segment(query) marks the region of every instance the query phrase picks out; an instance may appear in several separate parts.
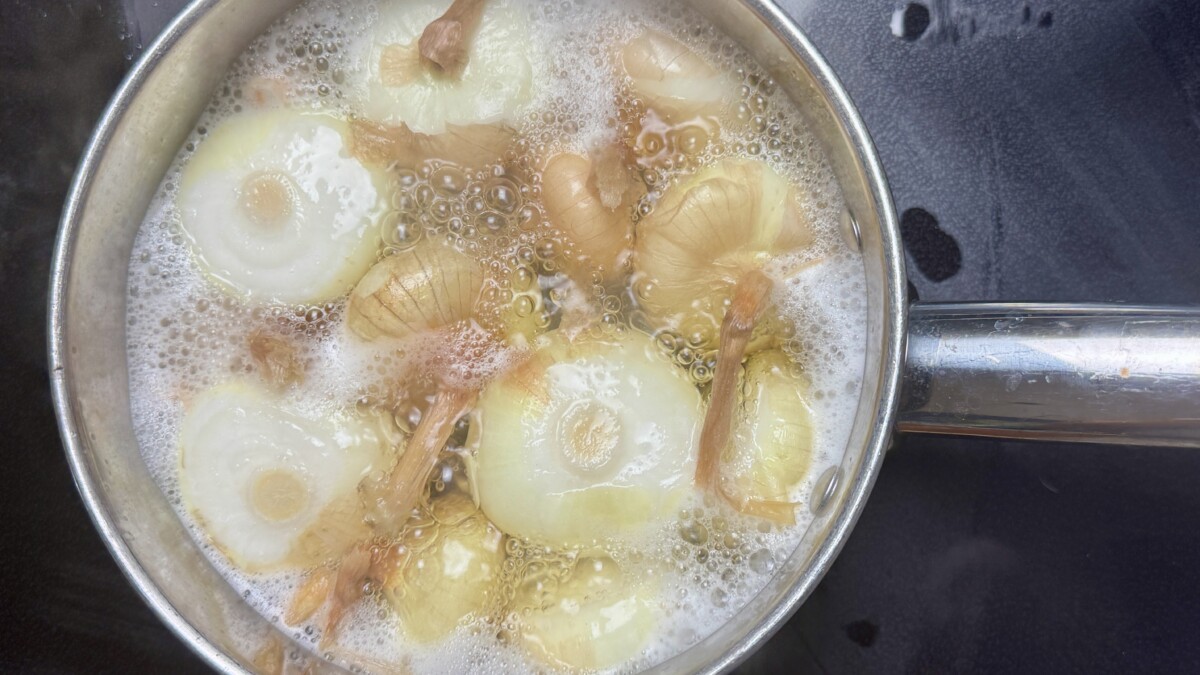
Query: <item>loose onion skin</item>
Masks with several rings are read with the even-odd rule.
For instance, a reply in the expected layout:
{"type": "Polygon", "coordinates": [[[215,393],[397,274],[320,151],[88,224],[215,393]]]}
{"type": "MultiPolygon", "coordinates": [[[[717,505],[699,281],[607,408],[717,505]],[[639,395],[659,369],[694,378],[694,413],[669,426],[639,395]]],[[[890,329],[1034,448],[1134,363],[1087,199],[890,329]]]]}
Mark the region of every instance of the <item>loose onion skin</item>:
{"type": "Polygon", "coordinates": [[[513,143],[515,132],[512,128],[502,125],[481,124],[461,125],[447,124],[444,132],[436,134],[424,134],[412,131],[405,123],[390,126],[363,119],[355,119],[350,122],[351,152],[364,163],[387,166],[393,163],[401,167],[415,168],[427,160],[436,160],[473,168],[482,168],[499,162],[513,143]]]}
{"type": "Polygon", "coordinates": [[[761,501],[787,502],[790,491],[806,474],[812,462],[813,414],[808,402],[810,385],[802,375],[793,374],[794,363],[779,350],[765,350],[751,356],[742,369],[739,396],[731,442],[723,460],[723,471],[730,486],[740,497],[761,501]]]}
{"type": "Polygon", "coordinates": [[[298,352],[297,345],[286,337],[260,329],[251,333],[247,341],[251,358],[263,380],[274,389],[283,390],[294,385],[302,384],[305,378],[305,365],[298,352]]]}
{"type": "Polygon", "coordinates": [[[381,337],[404,338],[426,331],[445,327],[467,319],[471,316],[479,300],[484,277],[478,265],[467,256],[449,247],[423,240],[411,249],[388,256],[371,268],[350,294],[347,307],[347,326],[362,338],[372,341],[381,337]]]}

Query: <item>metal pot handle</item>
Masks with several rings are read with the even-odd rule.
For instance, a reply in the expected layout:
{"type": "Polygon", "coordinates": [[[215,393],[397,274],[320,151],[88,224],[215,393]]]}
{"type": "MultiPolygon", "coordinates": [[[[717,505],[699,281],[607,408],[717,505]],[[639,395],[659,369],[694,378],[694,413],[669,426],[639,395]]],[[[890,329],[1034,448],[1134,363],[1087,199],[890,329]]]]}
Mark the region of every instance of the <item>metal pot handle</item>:
{"type": "Polygon", "coordinates": [[[906,363],[898,426],[899,431],[1028,439],[1189,447],[1200,447],[1200,308],[1050,304],[912,304],[906,363]]]}

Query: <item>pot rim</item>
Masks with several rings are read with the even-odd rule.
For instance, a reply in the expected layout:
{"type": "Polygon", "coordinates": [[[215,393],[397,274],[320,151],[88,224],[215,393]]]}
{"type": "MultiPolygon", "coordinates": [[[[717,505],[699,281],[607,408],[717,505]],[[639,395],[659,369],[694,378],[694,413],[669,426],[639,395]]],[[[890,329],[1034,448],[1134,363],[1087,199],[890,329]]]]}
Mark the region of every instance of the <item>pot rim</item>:
{"type": "Polygon", "coordinates": [[[48,344],[52,398],[60,433],[73,478],[88,514],[122,573],[149,607],[184,644],[219,672],[235,674],[244,672],[237,662],[214,645],[182,616],[152,580],[124,540],[117,524],[104,502],[102,491],[90,469],[73,403],[71,377],[65,366],[68,347],[65,340],[66,307],[65,296],[84,202],[91,188],[96,168],[125,114],[158,64],[191,27],[221,0],[194,0],[163,29],[122,80],[103,112],[86,146],[68,192],[52,260],[48,305],[48,344]]]}
{"type": "MultiPolygon", "coordinates": [[[[879,367],[879,393],[872,426],[858,471],[851,477],[841,510],[814,551],[800,577],[756,626],[749,628],[719,657],[701,670],[707,673],[726,672],[747,658],[783,625],[826,573],[852,531],[876,479],[895,423],[907,330],[907,310],[904,260],[899,241],[899,230],[889,187],[874,145],[859,114],[830,66],[791,18],[772,0],[733,0],[744,5],[804,64],[831,108],[861,170],[879,219],[881,252],[883,259],[883,331],[878,363],[865,365],[879,367]]],[[[185,645],[217,671],[243,674],[243,668],[188,622],[160,590],[132,552],[104,500],[102,488],[93,474],[74,406],[72,377],[66,368],[68,346],[65,339],[67,281],[70,273],[84,203],[91,189],[97,166],[130,106],[160,62],[200,19],[223,0],[193,0],[166,26],[126,74],[104,111],[85,149],[67,195],[53,256],[48,301],[48,350],[53,406],[72,476],[89,515],[121,571],[149,607],[185,645]]]]}

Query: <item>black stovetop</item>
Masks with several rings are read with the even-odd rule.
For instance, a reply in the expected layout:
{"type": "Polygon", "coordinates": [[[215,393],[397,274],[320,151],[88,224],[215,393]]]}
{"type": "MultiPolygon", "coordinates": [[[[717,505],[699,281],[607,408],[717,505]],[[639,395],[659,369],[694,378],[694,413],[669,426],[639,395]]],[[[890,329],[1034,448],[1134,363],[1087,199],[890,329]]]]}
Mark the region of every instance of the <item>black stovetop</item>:
{"type": "MultiPolygon", "coordinates": [[[[923,0],[783,0],[844,81],[878,144],[902,220],[913,289],[924,300],[1054,300],[1200,304],[1200,4],[1189,0],[923,0]]],[[[1200,452],[908,437],[890,454],[860,523],[827,577],[797,615],[739,672],[1200,672],[1200,452]]],[[[184,2],[180,0],[4,0],[0,5],[0,442],[0,672],[203,672],[204,666],[159,623],[124,580],[93,529],[71,482],[52,415],[46,369],[44,324],[49,258],[66,187],[93,123],[132,59],[184,2]]]]}

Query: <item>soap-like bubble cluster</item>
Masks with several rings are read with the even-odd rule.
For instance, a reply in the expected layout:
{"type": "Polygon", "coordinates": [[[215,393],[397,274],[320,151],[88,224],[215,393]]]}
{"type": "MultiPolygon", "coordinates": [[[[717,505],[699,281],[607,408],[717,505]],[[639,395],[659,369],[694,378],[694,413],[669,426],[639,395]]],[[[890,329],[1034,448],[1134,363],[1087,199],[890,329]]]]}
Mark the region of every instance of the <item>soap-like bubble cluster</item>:
{"type": "MultiPolygon", "coordinates": [[[[807,503],[817,475],[841,460],[857,407],[866,347],[866,290],[861,261],[838,237],[843,198],[816,140],[781,87],[738,46],[681,2],[562,0],[507,0],[528,10],[536,54],[534,99],[520,113],[513,150],[490,166],[469,169],[436,159],[411,167],[389,166],[389,208],[379,224],[383,256],[402,255],[427,238],[481,260],[485,279],[479,319],[398,343],[367,344],[348,331],[343,299],[314,307],[248,303],[199,271],[173,206],[182,166],[213,128],[247,107],[284,106],[351,116],[354,78],[377,9],[373,0],[308,0],[275,23],[237,59],[169,171],[139,233],[130,263],[127,317],[131,402],[138,442],[148,468],[203,550],[244,599],[294,641],[283,648],[287,662],[300,664],[310,652],[360,671],[382,671],[402,663],[415,671],[504,672],[546,668],[519,648],[520,619],[499,603],[437,645],[421,646],[404,640],[397,618],[379,596],[356,605],[347,616],[333,651],[322,646],[319,621],[300,627],[284,625],[281,616],[304,577],[300,572],[249,575],[229,565],[188,511],[178,487],[177,431],[189,397],[231,377],[259,377],[247,341],[259,330],[294,342],[306,379],[283,394],[286,405],[304,416],[352,414],[378,419],[383,437],[400,446],[428,410],[438,381],[474,388],[526,356],[519,344],[499,344],[494,336],[533,329],[640,333],[705,392],[717,362],[712,328],[656,325],[639,307],[653,287],[631,274],[628,255],[616,276],[578,265],[578,247],[549,221],[541,205],[542,173],[549,156],[617,144],[639,159],[633,178],[644,192],[627,207],[634,225],[653,211],[661,195],[693,171],[727,157],[760,158],[799,188],[804,213],[816,226],[817,244],[783,266],[804,270],[774,289],[771,339],[809,382],[815,420],[812,470],[788,497],[799,504],[796,527],[767,526],[698,495],[680,507],[677,520],[642,543],[604,551],[624,569],[659,580],[662,621],[651,643],[622,668],[650,666],[703,639],[742,608],[792,555],[808,525],[807,503]],[[615,66],[618,47],[648,26],[671,34],[735,80],[734,95],[724,103],[722,125],[701,119],[669,125],[653,117],[615,66]]],[[[533,583],[548,593],[571,574],[581,554],[509,538],[501,575],[502,601],[533,583]]],[[[461,420],[431,478],[431,490],[469,490],[466,420],[461,420]]]]}
{"type": "Polygon", "coordinates": [[[475,170],[466,169],[451,163],[427,161],[415,169],[398,168],[393,171],[394,190],[390,202],[390,208],[380,224],[386,255],[409,249],[424,237],[435,238],[467,252],[498,257],[516,248],[532,246],[537,240],[536,233],[545,221],[536,202],[539,188],[514,171],[501,165],[475,170]]]}

